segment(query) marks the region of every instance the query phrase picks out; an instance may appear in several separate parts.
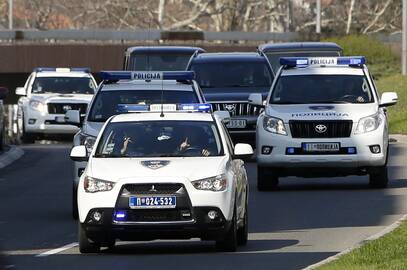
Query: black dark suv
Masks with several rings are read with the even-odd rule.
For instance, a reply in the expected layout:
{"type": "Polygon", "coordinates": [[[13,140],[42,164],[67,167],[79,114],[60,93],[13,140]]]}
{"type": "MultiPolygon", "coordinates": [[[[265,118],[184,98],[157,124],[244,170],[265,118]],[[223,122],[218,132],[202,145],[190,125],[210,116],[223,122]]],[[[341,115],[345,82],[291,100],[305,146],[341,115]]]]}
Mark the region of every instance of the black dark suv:
{"type": "Polygon", "coordinates": [[[265,56],[259,53],[251,52],[246,52],[242,53],[208,53],[196,54],[191,60],[188,66],[188,70],[194,71],[196,75],[196,80],[203,90],[206,100],[212,104],[214,110],[225,110],[230,113],[231,119],[227,125],[232,138],[254,144],[255,140],[256,121],[262,108],[248,103],[248,98],[251,93],[262,93],[264,101],[269,91],[273,80],[273,75],[270,64],[265,56]]]}

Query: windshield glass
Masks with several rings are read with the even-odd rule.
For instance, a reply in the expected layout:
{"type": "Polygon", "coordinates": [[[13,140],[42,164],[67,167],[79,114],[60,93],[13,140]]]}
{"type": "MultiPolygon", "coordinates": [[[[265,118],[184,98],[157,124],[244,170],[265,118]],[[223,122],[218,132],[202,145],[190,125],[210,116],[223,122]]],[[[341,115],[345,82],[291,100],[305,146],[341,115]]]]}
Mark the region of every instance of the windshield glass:
{"type": "Polygon", "coordinates": [[[195,121],[145,121],[141,122],[129,122],[111,123],[105,129],[96,151],[95,157],[107,158],[114,157],[189,157],[212,156],[218,156],[223,154],[220,138],[216,127],[213,122],[195,121]]]}
{"type": "Polygon", "coordinates": [[[339,56],[339,53],[334,51],[328,51],[326,52],[292,52],[272,53],[266,53],[266,55],[271,65],[274,72],[276,73],[280,67],[280,58],[283,57],[325,57],[332,56],[336,57],[339,56]]]}
{"type": "Polygon", "coordinates": [[[95,86],[93,81],[91,78],[83,77],[37,77],[33,83],[32,88],[32,93],[38,94],[47,93],[70,94],[94,94],[95,90],[95,86]]]}
{"type": "Polygon", "coordinates": [[[240,62],[234,61],[232,62],[222,62],[200,63],[195,63],[191,66],[191,70],[195,71],[196,76],[196,80],[203,89],[207,88],[222,87],[270,87],[272,82],[272,76],[266,62],[252,62],[244,61],[240,62]]]}
{"type": "Polygon", "coordinates": [[[161,104],[161,100],[166,104],[195,103],[199,103],[199,100],[194,91],[179,91],[173,90],[169,91],[147,90],[125,90],[103,91],[104,90],[98,92],[93,103],[89,114],[88,121],[94,121],[103,122],[113,115],[118,114],[118,104],[136,104],[140,105],[151,104],[161,104]],[[164,97],[161,98],[162,92],[164,97]]]}
{"type": "Polygon", "coordinates": [[[269,103],[274,104],[299,104],[322,103],[369,103],[374,101],[368,82],[364,76],[360,75],[293,75],[291,76],[281,76],[278,80],[273,90],[269,103]]]}
{"type": "Polygon", "coordinates": [[[155,53],[142,54],[134,53],[131,54],[130,65],[129,70],[146,71],[176,71],[185,70],[190,59],[192,55],[191,53],[186,54],[184,53],[161,53],[153,54],[155,53]]]}

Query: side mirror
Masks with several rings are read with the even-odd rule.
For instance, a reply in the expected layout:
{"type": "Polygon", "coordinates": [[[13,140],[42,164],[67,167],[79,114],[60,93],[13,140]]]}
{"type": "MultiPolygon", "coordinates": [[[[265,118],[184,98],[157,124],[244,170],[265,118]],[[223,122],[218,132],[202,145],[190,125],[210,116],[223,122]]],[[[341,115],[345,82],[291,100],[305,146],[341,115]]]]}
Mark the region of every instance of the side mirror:
{"type": "Polygon", "coordinates": [[[381,97],[381,98],[380,102],[379,107],[384,107],[391,106],[396,104],[398,100],[398,96],[396,92],[384,92],[381,97]]]}
{"type": "Polygon", "coordinates": [[[219,118],[222,122],[226,124],[227,123],[229,122],[230,118],[230,113],[227,111],[215,111],[214,114],[215,117],[219,118]]]}
{"type": "Polygon", "coordinates": [[[81,126],[80,111],[78,110],[68,110],[65,114],[64,118],[65,122],[65,123],[73,125],[80,127],[81,126]]]}
{"type": "Polygon", "coordinates": [[[2,100],[6,98],[9,92],[9,90],[5,87],[0,87],[0,100],[2,100]]]}
{"type": "Polygon", "coordinates": [[[252,93],[251,95],[250,93],[248,100],[249,104],[257,106],[262,106],[262,107],[264,106],[263,102],[263,98],[261,94],[259,93],[252,93]]]}
{"type": "Polygon", "coordinates": [[[80,146],[76,146],[71,149],[70,158],[74,161],[80,161],[78,162],[84,161],[88,161],[88,156],[86,147],[83,145],[78,145],[80,146]]]}
{"type": "Polygon", "coordinates": [[[253,149],[251,145],[250,144],[238,143],[235,146],[234,152],[234,156],[237,158],[244,160],[247,160],[251,158],[253,154],[253,149]]]}
{"type": "Polygon", "coordinates": [[[16,95],[22,96],[26,96],[27,94],[26,89],[23,87],[17,87],[15,93],[16,91],[16,95]]]}

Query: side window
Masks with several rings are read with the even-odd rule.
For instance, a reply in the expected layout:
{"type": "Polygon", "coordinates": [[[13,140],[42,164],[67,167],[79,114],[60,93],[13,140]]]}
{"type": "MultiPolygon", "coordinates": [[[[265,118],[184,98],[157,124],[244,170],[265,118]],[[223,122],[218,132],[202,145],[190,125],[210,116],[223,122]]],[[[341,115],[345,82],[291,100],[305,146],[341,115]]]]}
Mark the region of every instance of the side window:
{"type": "Polygon", "coordinates": [[[369,72],[368,75],[369,73],[369,78],[373,86],[373,89],[372,89],[378,101],[380,101],[379,95],[377,91],[378,91],[377,87],[372,75],[369,72]]]}
{"type": "Polygon", "coordinates": [[[234,146],[229,134],[229,132],[228,132],[226,127],[222,122],[222,131],[225,137],[227,146],[229,152],[232,156],[234,152],[234,146]]]}

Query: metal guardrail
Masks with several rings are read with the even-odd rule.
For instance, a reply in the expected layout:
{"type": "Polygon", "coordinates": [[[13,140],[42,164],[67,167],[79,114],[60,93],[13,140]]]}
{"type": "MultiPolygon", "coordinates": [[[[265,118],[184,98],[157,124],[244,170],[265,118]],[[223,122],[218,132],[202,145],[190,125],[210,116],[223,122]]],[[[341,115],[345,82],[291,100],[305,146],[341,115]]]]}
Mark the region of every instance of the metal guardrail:
{"type": "Polygon", "coordinates": [[[172,40],[191,40],[214,41],[292,41],[298,39],[298,34],[293,32],[243,32],[239,31],[225,32],[195,31],[170,31],[151,29],[153,30],[135,30],[133,31],[123,30],[46,30],[42,31],[38,30],[0,30],[0,40],[7,41],[33,41],[50,40],[73,41],[149,41],[172,40]]]}

